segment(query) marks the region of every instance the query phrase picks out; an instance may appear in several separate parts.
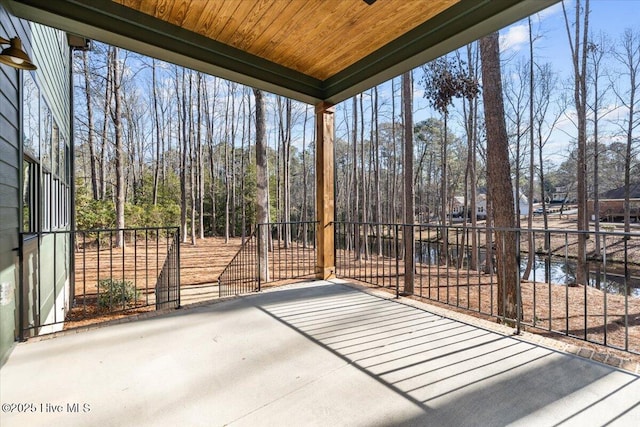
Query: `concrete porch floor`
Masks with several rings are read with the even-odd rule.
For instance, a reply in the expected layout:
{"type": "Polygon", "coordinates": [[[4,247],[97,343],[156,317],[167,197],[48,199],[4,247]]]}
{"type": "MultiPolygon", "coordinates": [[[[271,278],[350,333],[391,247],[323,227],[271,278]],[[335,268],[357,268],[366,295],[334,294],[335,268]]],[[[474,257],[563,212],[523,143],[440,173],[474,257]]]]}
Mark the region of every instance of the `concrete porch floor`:
{"type": "Polygon", "coordinates": [[[402,425],[430,426],[575,425],[640,425],[640,376],[432,313],[423,305],[410,306],[337,283],[319,281],[297,284],[246,297],[203,305],[137,321],[18,345],[0,371],[1,426],[119,426],[134,425],[333,426],[344,425],[379,426],[402,425]]]}

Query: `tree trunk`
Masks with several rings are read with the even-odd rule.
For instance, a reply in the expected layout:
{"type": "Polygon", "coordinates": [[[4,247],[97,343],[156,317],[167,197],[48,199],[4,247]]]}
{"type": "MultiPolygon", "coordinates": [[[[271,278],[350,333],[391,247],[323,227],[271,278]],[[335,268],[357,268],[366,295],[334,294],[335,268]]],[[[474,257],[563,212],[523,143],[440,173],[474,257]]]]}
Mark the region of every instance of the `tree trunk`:
{"type": "Polygon", "coordinates": [[[224,229],[225,243],[228,243],[230,235],[230,202],[231,194],[229,170],[230,169],[229,146],[229,108],[234,108],[230,106],[231,97],[228,90],[226,96],[227,98],[226,103],[225,116],[224,139],[225,172],[225,222],[224,229]]]}
{"type": "Polygon", "coordinates": [[[361,226],[362,234],[362,252],[365,260],[368,259],[368,229],[367,220],[368,222],[367,213],[367,189],[365,171],[365,153],[364,132],[365,128],[364,119],[363,95],[362,92],[359,96],[360,120],[360,165],[361,201],[360,206],[361,204],[359,215],[360,215],[359,222],[363,225],[361,226]]]}
{"type": "MultiPolygon", "coordinates": [[[[587,179],[586,144],[586,127],[587,123],[586,110],[587,95],[586,90],[586,62],[589,15],[589,0],[585,0],[582,24],[580,18],[582,10],[581,0],[576,0],[575,9],[574,35],[572,40],[569,22],[564,4],[562,4],[566,27],[570,45],[574,75],[574,100],[577,118],[577,142],[578,146],[577,153],[577,213],[577,225],[578,231],[588,231],[587,199],[586,187],[587,179]]],[[[587,234],[579,233],[578,240],[576,270],[576,284],[586,284],[587,280],[586,246],[587,234]]]]}
{"type": "Polygon", "coordinates": [[[291,99],[285,99],[285,114],[284,127],[282,130],[283,152],[283,220],[285,222],[284,227],[284,247],[287,248],[291,245],[291,227],[289,223],[291,220],[291,209],[290,169],[291,141],[292,137],[291,133],[292,121],[292,110],[291,99]]]}
{"type": "Polygon", "coordinates": [[[158,202],[158,191],[160,171],[161,141],[161,132],[160,128],[161,124],[159,116],[158,97],[158,92],[156,76],[156,60],[152,59],[152,87],[153,107],[155,123],[156,136],[155,155],[155,160],[153,178],[152,201],[155,206],[158,202]]]}
{"type": "MultiPolygon", "coordinates": [[[[476,171],[477,151],[478,109],[478,95],[468,102],[469,108],[469,117],[467,123],[469,136],[469,144],[471,145],[470,162],[470,180],[471,184],[470,205],[472,230],[471,241],[471,269],[476,271],[479,267],[478,253],[477,222],[477,175],[476,171]]],[[[474,80],[477,78],[478,56],[477,47],[473,56],[470,44],[468,50],[468,59],[470,75],[474,80]]]]}
{"type": "Polygon", "coordinates": [[[204,81],[204,98],[206,121],[206,133],[208,152],[209,167],[211,180],[210,183],[209,191],[211,199],[211,218],[210,223],[212,236],[216,236],[216,163],[214,157],[215,152],[214,141],[214,132],[215,124],[214,120],[215,114],[215,106],[216,102],[218,85],[214,77],[214,83],[212,100],[210,105],[208,94],[209,93],[207,80],[204,81]]]}
{"type": "Polygon", "coordinates": [[[383,257],[382,242],[382,229],[380,224],[382,221],[382,202],[383,198],[381,194],[380,179],[380,171],[381,167],[380,162],[380,150],[379,131],[378,92],[378,88],[374,86],[373,105],[373,116],[372,121],[374,128],[373,133],[372,144],[374,144],[375,156],[375,169],[374,173],[375,187],[375,204],[376,208],[375,219],[376,224],[377,254],[379,257],[383,257]]]}
{"type": "MultiPolygon", "coordinates": [[[[113,73],[107,70],[107,77],[105,86],[104,107],[103,123],[101,137],[100,157],[98,162],[99,166],[99,179],[98,183],[99,191],[99,200],[106,200],[106,186],[107,166],[106,162],[109,122],[109,118],[112,113],[111,101],[113,96],[112,84],[113,86],[113,73]]],[[[109,52],[107,60],[107,69],[110,70],[112,66],[112,56],[109,52]]]]}
{"type": "Polygon", "coordinates": [[[489,193],[493,209],[495,232],[496,261],[498,284],[498,313],[510,319],[516,319],[520,312],[518,305],[517,287],[518,283],[518,263],[519,255],[517,251],[515,232],[507,230],[514,228],[514,202],[509,163],[509,155],[502,90],[498,33],[494,32],[480,40],[482,71],[483,97],[487,138],[487,164],[489,193]]]}
{"type": "MultiPolygon", "coordinates": [[[[121,94],[121,73],[118,55],[118,48],[113,47],[111,51],[112,55],[112,65],[114,100],[114,110],[112,116],[115,129],[115,141],[116,157],[115,161],[116,173],[116,228],[120,230],[124,229],[125,225],[124,207],[125,205],[125,187],[124,164],[125,159],[124,154],[121,103],[122,103],[121,94]]],[[[116,238],[116,247],[124,247],[124,235],[122,231],[118,231],[116,238]]]]}
{"type": "MultiPolygon", "coordinates": [[[[180,205],[181,209],[181,227],[182,241],[186,243],[187,239],[187,189],[186,174],[187,164],[188,138],[186,102],[186,96],[185,69],[182,69],[182,75],[181,84],[179,85],[180,91],[178,107],[178,115],[180,134],[180,149],[181,153],[180,168],[180,185],[181,201],[180,205]]],[[[178,93],[177,68],[176,70],[176,93],[178,93]]]]}
{"type": "MultiPolygon", "coordinates": [[[[533,41],[531,19],[529,16],[528,21],[529,43],[529,105],[529,144],[530,148],[529,165],[529,173],[528,194],[529,210],[527,218],[527,225],[529,230],[533,229],[533,211],[532,207],[534,191],[535,163],[534,142],[534,70],[533,41]]],[[[528,251],[527,264],[522,278],[528,279],[534,263],[535,253],[535,243],[533,239],[533,233],[530,231],[527,234],[527,245],[528,251]]],[[[543,192],[541,195],[544,207],[543,192]]]]}
{"type": "Polygon", "coordinates": [[[404,173],[404,222],[403,233],[405,270],[404,275],[404,294],[409,295],[414,293],[414,212],[413,155],[413,123],[412,74],[410,70],[402,75],[402,89],[404,128],[404,165],[403,169],[404,173]]]}
{"type": "MultiPolygon", "coordinates": [[[[447,183],[448,179],[447,151],[448,140],[447,142],[448,124],[448,111],[443,112],[444,128],[441,150],[441,207],[441,230],[442,248],[441,259],[443,264],[448,265],[449,259],[448,244],[449,246],[448,237],[447,218],[448,196],[448,187],[447,183]]],[[[452,225],[452,217],[449,220],[449,225],[452,225]]]]}
{"type": "Polygon", "coordinates": [[[197,130],[196,134],[197,152],[197,182],[198,220],[199,238],[204,240],[204,172],[203,155],[202,132],[202,81],[203,77],[201,73],[197,73],[197,130]]]}
{"type": "Polygon", "coordinates": [[[360,204],[359,192],[357,162],[358,157],[357,152],[357,139],[358,135],[357,131],[358,125],[358,115],[357,96],[352,97],[352,118],[353,122],[352,133],[352,184],[353,188],[352,199],[353,206],[351,214],[352,222],[353,222],[354,254],[355,260],[360,260],[361,255],[360,242],[360,230],[361,226],[358,222],[359,216],[359,202],[360,204]]]}
{"type": "Polygon", "coordinates": [[[396,201],[397,197],[397,186],[398,182],[397,177],[397,161],[396,124],[396,116],[395,93],[395,79],[392,79],[391,83],[392,87],[392,115],[391,132],[392,154],[392,172],[391,193],[390,208],[388,214],[388,221],[394,223],[398,221],[398,217],[396,209],[397,205],[396,201]]]}
{"type": "Polygon", "coordinates": [[[193,72],[189,71],[189,84],[188,109],[188,122],[189,130],[188,134],[189,144],[189,192],[190,206],[191,244],[196,245],[196,181],[196,153],[195,144],[193,108],[193,72]]]}
{"type": "MultiPolygon", "coordinates": [[[[254,89],[255,104],[256,110],[256,164],[257,184],[256,211],[258,224],[265,224],[269,222],[268,189],[267,160],[267,145],[265,129],[265,104],[262,91],[254,89]]],[[[258,240],[259,276],[261,281],[268,281],[269,277],[267,257],[268,233],[269,229],[265,226],[258,229],[258,240]]]]}
{"type": "MultiPolygon", "coordinates": [[[[301,221],[304,223],[308,220],[307,211],[307,201],[308,193],[307,184],[308,178],[306,154],[306,134],[308,115],[308,108],[309,107],[305,106],[305,112],[303,125],[302,142],[302,174],[303,188],[301,212],[301,221]]],[[[307,225],[303,224],[303,231],[302,235],[303,241],[303,247],[306,248],[308,243],[307,238],[307,229],[308,231],[307,225]]]]}
{"type": "Polygon", "coordinates": [[[95,148],[95,136],[93,118],[93,111],[91,99],[90,78],[89,68],[87,54],[87,50],[83,50],[83,66],[85,90],[85,97],[87,105],[87,116],[88,138],[87,143],[89,148],[90,158],[90,171],[92,196],[94,200],[99,200],[97,177],[96,157],[95,148]]]}

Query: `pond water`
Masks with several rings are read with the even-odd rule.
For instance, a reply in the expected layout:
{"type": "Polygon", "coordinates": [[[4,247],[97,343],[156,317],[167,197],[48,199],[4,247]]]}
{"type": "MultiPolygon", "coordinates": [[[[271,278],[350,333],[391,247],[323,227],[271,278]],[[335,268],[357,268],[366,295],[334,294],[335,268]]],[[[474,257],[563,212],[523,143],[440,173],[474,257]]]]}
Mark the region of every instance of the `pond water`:
{"type": "MultiPolygon", "coordinates": [[[[605,290],[609,293],[640,297],[640,268],[636,266],[630,267],[629,278],[625,285],[625,265],[621,263],[611,262],[606,263],[590,261],[588,268],[588,285],[598,289],[605,290]]],[[[539,282],[549,282],[555,285],[570,285],[575,283],[576,271],[576,263],[574,259],[557,256],[535,255],[534,266],[530,275],[527,279],[539,282]]],[[[429,265],[438,264],[442,253],[441,244],[423,241],[417,241],[415,245],[415,259],[417,263],[429,265]]],[[[397,250],[402,251],[402,244],[391,239],[382,239],[382,255],[394,258],[397,250]]],[[[448,249],[449,260],[457,260],[459,254],[458,247],[453,243],[448,249]]],[[[376,239],[368,239],[370,253],[377,253],[376,239]]],[[[466,268],[467,262],[470,258],[470,251],[466,248],[462,256],[463,268],[466,268]]],[[[526,267],[528,254],[522,252],[520,271],[523,272],[526,267]]],[[[485,264],[487,251],[480,249],[479,254],[480,265],[485,264]]],[[[341,234],[336,243],[338,248],[343,248],[345,244],[345,235],[341,234]]]]}
{"type": "MultiPolygon", "coordinates": [[[[589,275],[588,280],[590,286],[612,293],[640,297],[640,277],[630,272],[631,276],[627,282],[628,289],[625,288],[624,266],[618,263],[607,263],[606,274],[603,263],[589,262],[589,275]]],[[[548,257],[536,255],[534,259],[534,267],[528,279],[533,281],[535,272],[535,281],[549,281],[555,284],[571,284],[575,283],[576,271],[576,262],[570,259],[566,260],[561,257],[548,257]]],[[[525,269],[527,261],[527,257],[523,256],[521,260],[521,272],[525,269]]]]}
{"type": "MultiPolygon", "coordinates": [[[[629,272],[630,277],[625,286],[624,265],[620,263],[609,262],[605,263],[590,261],[588,267],[589,275],[588,280],[590,286],[612,293],[640,297],[640,271],[636,269],[629,272]]],[[[574,284],[576,276],[576,263],[573,259],[555,256],[535,255],[533,268],[529,277],[524,279],[547,282],[558,285],[574,284]]],[[[419,241],[416,245],[416,261],[425,264],[438,264],[441,250],[438,246],[419,241]]],[[[521,273],[525,270],[528,259],[524,252],[521,256],[521,264],[520,269],[521,273]]],[[[458,252],[457,246],[451,246],[449,250],[450,259],[456,259],[458,252]]],[[[479,254],[480,263],[484,265],[486,258],[486,251],[480,249],[479,254]]],[[[468,251],[465,251],[465,257],[469,257],[468,251]]]]}

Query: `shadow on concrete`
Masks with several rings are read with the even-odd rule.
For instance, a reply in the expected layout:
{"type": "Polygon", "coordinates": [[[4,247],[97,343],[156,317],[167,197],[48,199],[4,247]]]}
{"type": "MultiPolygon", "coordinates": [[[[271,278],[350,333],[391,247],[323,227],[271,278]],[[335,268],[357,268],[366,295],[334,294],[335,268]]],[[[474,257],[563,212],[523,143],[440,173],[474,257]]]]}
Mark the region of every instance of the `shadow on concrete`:
{"type": "Polygon", "coordinates": [[[520,422],[542,425],[560,425],[566,423],[586,425],[604,425],[608,423],[637,425],[640,413],[637,401],[628,398],[640,392],[638,376],[621,372],[613,368],[459,322],[440,317],[423,310],[386,300],[380,305],[380,298],[346,287],[335,286],[332,297],[311,299],[315,303],[298,303],[293,291],[281,301],[261,303],[258,308],[347,362],[389,389],[422,408],[424,415],[405,420],[407,424],[426,425],[503,425],[520,422]]]}

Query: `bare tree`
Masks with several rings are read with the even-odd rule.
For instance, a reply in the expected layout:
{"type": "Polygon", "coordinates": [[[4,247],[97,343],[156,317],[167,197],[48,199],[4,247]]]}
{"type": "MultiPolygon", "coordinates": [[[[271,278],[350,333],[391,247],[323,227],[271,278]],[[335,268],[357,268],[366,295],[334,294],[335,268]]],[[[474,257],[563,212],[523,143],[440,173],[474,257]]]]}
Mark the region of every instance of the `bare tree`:
{"type": "MultiPolygon", "coordinates": [[[[292,127],[292,104],[291,99],[285,98],[278,96],[277,101],[278,106],[279,138],[282,144],[281,154],[282,158],[282,221],[288,224],[291,220],[291,192],[290,183],[291,179],[290,175],[291,161],[292,127]]],[[[291,241],[291,228],[289,224],[284,225],[284,246],[289,248],[291,241]]]]}
{"type": "Polygon", "coordinates": [[[374,153],[374,176],[375,186],[374,190],[375,204],[375,214],[374,221],[376,224],[377,253],[378,256],[382,256],[382,230],[380,224],[382,220],[382,202],[383,198],[381,193],[380,178],[381,173],[380,158],[379,118],[378,95],[378,87],[376,86],[373,90],[373,98],[372,102],[373,106],[372,111],[372,137],[371,137],[374,153]]]}
{"type": "MultiPolygon", "coordinates": [[[[577,227],[579,231],[588,231],[587,198],[586,186],[587,182],[586,139],[587,118],[586,114],[587,100],[586,81],[587,65],[589,12],[589,0],[585,0],[583,11],[581,0],[576,0],[575,8],[574,31],[572,36],[568,14],[563,1],[562,5],[565,23],[571,54],[573,68],[574,102],[577,118],[577,128],[578,132],[577,141],[578,146],[577,157],[577,227]]],[[[576,276],[576,283],[581,284],[586,284],[587,277],[586,250],[586,243],[587,235],[579,232],[578,237],[576,276]]]]}
{"type": "Polygon", "coordinates": [[[83,69],[85,89],[85,96],[87,112],[87,121],[88,135],[87,140],[90,156],[90,170],[92,195],[94,200],[99,200],[96,160],[95,145],[95,136],[93,114],[92,92],[90,85],[91,79],[88,61],[88,54],[87,50],[82,51],[83,65],[83,69]]]}
{"type": "MultiPolygon", "coordinates": [[[[307,164],[306,141],[306,136],[309,108],[305,106],[302,137],[302,181],[303,189],[301,211],[301,221],[305,223],[308,219],[307,205],[308,197],[308,190],[307,185],[308,179],[307,164]]],[[[307,225],[303,224],[303,247],[307,247],[308,241],[307,225]]]]}
{"type": "Polygon", "coordinates": [[[618,48],[614,50],[613,55],[623,68],[620,74],[627,79],[625,83],[626,92],[614,85],[614,93],[626,112],[621,128],[626,144],[624,160],[624,231],[630,233],[630,210],[631,168],[631,160],[640,145],[640,139],[634,133],[640,126],[640,32],[626,29],[621,38],[618,48]]]}
{"type": "MultiPolygon", "coordinates": [[[[565,109],[564,105],[560,105],[554,112],[551,108],[553,96],[557,89],[557,77],[551,68],[551,64],[547,63],[537,67],[536,79],[537,83],[534,90],[534,113],[532,117],[531,129],[534,130],[534,145],[537,149],[538,157],[538,179],[540,187],[540,192],[543,196],[546,187],[545,162],[543,155],[544,148],[551,136],[553,131],[565,109]]],[[[544,229],[548,229],[548,215],[546,207],[543,201],[543,217],[544,229]]],[[[550,250],[551,240],[551,235],[546,233],[544,247],[546,251],[550,250]]],[[[550,270],[546,269],[547,274],[546,281],[550,281],[550,270]]],[[[533,258],[533,252],[529,252],[529,257],[533,258]]]]}
{"type": "MultiPolygon", "coordinates": [[[[259,89],[254,89],[255,104],[256,112],[256,162],[257,184],[257,192],[256,205],[257,216],[256,220],[258,224],[265,224],[269,222],[268,182],[267,167],[267,145],[265,125],[265,105],[263,93],[259,89]]],[[[260,279],[265,281],[269,280],[267,257],[268,231],[266,226],[259,229],[258,241],[259,273],[260,279]]]]}
{"type": "MultiPolygon", "coordinates": [[[[478,94],[478,83],[464,68],[464,64],[461,60],[457,62],[450,58],[442,57],[427,64],[423,69],[425,73],[424,81],[425,91],[425,96],[436,110],[442,114],[444,126],[441,150],[441,205],[440,212],[442,228],[442,259],[444,263],[448,263],[448,234],[445,226],[447,218],[447,210],[449,199],[449,186],[451,185],[448,172],[449,168],[448,149],[448,122],[449,110],[454,98],[461,97],[472,99],[478,94]]],[[[465,205],[463,211],[467,210],[465,205]]]]}
{"type": "MultiPolygon", "coordinates": [[[[601,152],[600,139],[599,122],[601,117],[600,110],[603,96],[606,96],[607,87],[601,92],[600,78],[602,77],[603,69],[603,60],[608,49],[608,42],[604,33],[600,33],[596,41],[592,36],[588,48],[588,58],[590,67],[589,80],[593,89],[593,100],[591,105],[591,109],[593,117],[593,209],[595,237],[595,254],[598,258],[601,253],[601,241],[599,233],[600,229],[600,181],[599,177],[600,171],[600,150],[601,152]]],[[[598,274],[596,280],[600,279],[598,274]]]]}
{"type": "MultiPolygon", "coordinates": [[[[122,113],[121,109],[122,99],[121,89],[122,79],[122,72],[120,68],[120,61],[118,55],[119,48],[115,47],[110,48],[111,58],[111,66],[114,107],[112,113],[112,119],[115,130],[115,143],[116,157],[115,161],[116,175],[116,228],[122,230],[125,226],[125,217],[124,213],[125,199],[125,187],[124,164],[125,160],[123,144],[122,113]]],[[[121,230],[116,235],[115,247],[124,247],[124,235],[121,230]]]]}
{"type": "Polygon", "coordinates": [[[404,162],[403,166],[404,178],[404,224],[403,233],[405,270],[404,279],[404,294],[411,295],[414,291],[414,231],[413,227],[415,222],[414,213],[413,155],[413,101],[412,96],[413,92],[412,75],[411,71],[402,74],[403,123],[404,127],[404,162]]]}
{"type": "Polygon", "coordinates": [[[216,188],[216,169],[214,141],[216,104],[218,87],[217,81],[214,77],[211,101],[209,99],[209,87],[207,78],[204,81],[203,88],[204,106],[206,133],[210,179],[209,192],[211,200],[211,234],[216,235],[216,196],[215,192],[216,188]]]}
{"type": "Polygon", "coordinates": [[[230,235],[230,225],[231,181],[230,173],[231,175],[231,163],[229,145],[234,143],[230,138],[229,133],[230,121],[233,122],[233,118],[230,119],[229,114],[230,109],[234,111],[230,88],[230,83],[227,87],[225,115],[224,136],[224,154],[225,164],[224,168],[225,200],[225,226],[224,230],[225,243],[228,243],[230,235]]]}
{"type": "Polygon", "coordinates": [[[352,130],[352,154],[353,158],[352,171],[352,204],[353,202],[352,220],[354,224],[354,249],[355,259],[359,260],[361,256],[360,237],[360,225],[357,224],[359,219],[360,207],[360,199],[359,194],[360,190],[358,182],[358,176],[357,163],[358,155],[357,151],[358,127],[358,107],[357,96],[352,97],[352,117],[353,121],[352,130]]]}
{"type": "Polygon", "coordinates": [[[362,224],[362,251],[365,259],[368,259],[369,254],[368,241],[368,219],[367,215],[368,211],[367,202],[368,198],[367,195],[368,191],[367,184],[368,180],[365,174],[365,140],[364,136],[365,128],[365,118],[363,100],[363,96],[362,92],[359,96],[360,122],[360,167],[361,199],[359,215],[360,216],[358,221],[362,224]]]}
{"type": "Polygon", "coordinates": [[[196,74],[197,78],[197,113],[196,136],[196,150],[197,186],[197,202],[198,218],[199,222],[198,227],[200,239],[204,239],[204,166],[203,155],[202,132],[203,121],[202,118],[203,112],[202,93],[203,87],[202,83],[203,79],[203,75],[199,72],[196,74]]]}
{"type": "MultiPolygon", "coordinates": [[[[477,176],[476,169],[478,137],[478,87],[476,86],[472,96],[465,96],[462,106],[463,110],[463,118],[467,144],[467,158],[464,183],[465,187],[464,194],[464,205],[466,214],[468,199],[469,197],[469,204],[468,211],[471,217],[471,224],[472,228],[471,239],[471,269],[478,269],[478,242],[476,229],[477,225],[477,176]]],[[[476,43],[466,45],[467,61],[468,67],[466,71],[469,79],[473,81],[477,81],[477,77],[479,64],[479,57],[476,43]]],[[[459,58],[459,68],[464,69],[465,65],[459,58]]],[[[468,233],[464,232],[463,239],[465,239],[468,233]]],[[[465,219],[464,226],[466,228],[467,223],[465,219]]]]}
{"type": "MultiPolygon", "coordinates": [[[[534,148],[534,130],[533,128],[534,116],[534,41],[531,21],[531,17],[528,18],[529,52],[529,100],[528,104],[529,108],[529,178],[528,193],[529,211],[527,217],[527,224],[530,231],[533,227],[533,211],[532,207],[534,195],[535,158],[534,148]]],[[[535,245],[533,233],[527,233],[528,251],[527,264],[522,277],[528,278],[532,269],[534,261],[535,245]]],[[[546,210],[544,196],[544,187],[541,185],[542,191],[541,195],[543,211],[546,221],[546,210]]]]}
{"type": "Polygon", "coordinates": [[[155,136],[156,140],[155,151],[155,159],[153,179],[153,204],[157,206],[158,200],[158,192],[160,172],[161,144],[161,124],[159,110],[159,100],[158,91],[159,91],[156,74],[157,74],[156,66],[156,60],[152,59],[152,96],[154,116],[154,121],[156,133],[155,136]]]}

